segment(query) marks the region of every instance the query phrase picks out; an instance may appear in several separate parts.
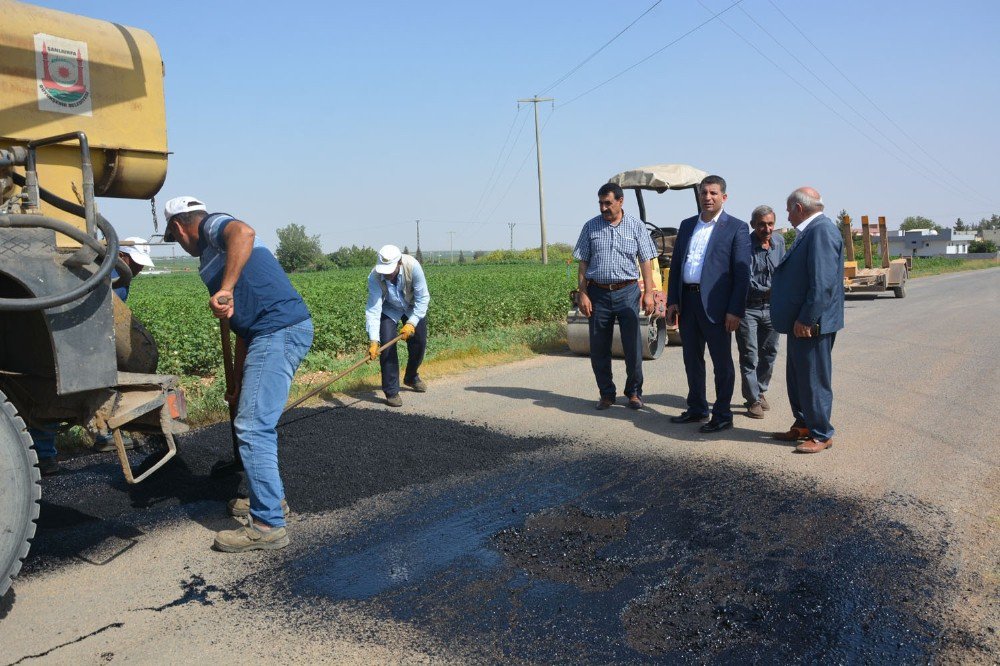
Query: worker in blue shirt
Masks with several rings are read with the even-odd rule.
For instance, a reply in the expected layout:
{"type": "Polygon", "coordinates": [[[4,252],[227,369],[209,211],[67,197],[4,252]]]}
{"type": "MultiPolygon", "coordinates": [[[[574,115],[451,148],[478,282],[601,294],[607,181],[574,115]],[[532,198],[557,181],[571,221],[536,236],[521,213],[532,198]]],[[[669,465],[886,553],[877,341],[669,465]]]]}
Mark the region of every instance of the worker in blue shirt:
{"type": "Polygon", "coordinates": [[[379,347],[400,334],[407,343],[408,359],[402,383],[417,392],[426,392],[428,385],[419,377],[419,368],[423,360],[427,343],[427,313],[430,297],[424,272],[418,261],[410,255],[404,255],[396,245],[386,245],[379,250],[376,264],[368,278],[368,295],[366,311],[366,327],[369,339],[369,353],[372,360],[379,358],[382,387],[388,406],[399,407],[403,404],[399,392],[399,361],[395,344],[379,354],[379,347]]]}
{"type": "MultiPolygon", "coordinates": [[[[242,387],[238,394],[226,398],[237,402],[234,426],[249,491],[248,521],[242,529],[220,531],[215,537],[214,548],[224,552],[281,549],[289,544],[286,526],[284,491],[278,468],[277,424],[286,403],[294,374],[311,346],[313,337],[313,323],[306,305],[271,252],[262,245],[249,225],[225,213],[208,213],[206,205],[195,197],[183,196],[170,199],[164,208],[168,226],[163,240],[179,243],[186,252],[200,258],[199,273],[210,294],[209,306],[214,316],[228,319],[231,330],[237,335],[236,359],[242,358],[242,387]]],[[[236,515],[234,504],[230,502],[230,512],[236,515]]]]}

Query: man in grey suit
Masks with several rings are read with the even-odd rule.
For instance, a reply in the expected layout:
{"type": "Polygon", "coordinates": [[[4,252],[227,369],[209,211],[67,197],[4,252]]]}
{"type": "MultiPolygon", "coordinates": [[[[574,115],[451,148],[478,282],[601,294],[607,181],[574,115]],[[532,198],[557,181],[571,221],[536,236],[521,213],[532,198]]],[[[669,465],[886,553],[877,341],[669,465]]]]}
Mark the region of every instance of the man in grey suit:
{"type": "Polygon", "coordinates": [[[836,225],[823,214],[824,205],[820,194],[810,186],[794,190],[787,200],[788,219],[796,229],[797,237],[774,272],[771,295],[771,318],[776,331],[787,334],[786,382],[791,409],[795,420],[789,431],[773,434],[773,438],[785,441],[800,441],[795,450],[801,453],[817,453],[833,445],[834,428],[831,423],[832,401],[832,351],[837,331],[844,327],[843,238],[836,225]]]}

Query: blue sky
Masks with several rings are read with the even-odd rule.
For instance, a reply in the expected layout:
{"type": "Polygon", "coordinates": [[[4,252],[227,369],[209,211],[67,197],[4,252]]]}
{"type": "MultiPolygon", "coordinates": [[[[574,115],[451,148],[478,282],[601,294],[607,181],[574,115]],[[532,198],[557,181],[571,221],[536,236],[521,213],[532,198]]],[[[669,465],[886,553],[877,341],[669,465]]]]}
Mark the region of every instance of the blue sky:
{"type": "MultiPolygon", "coordinates": [[[[539,243],[532,109],[515,101],[544,91],[556,101],[540,105],[548,242],[574,242],[583,222],[597,213],[596,189],[616,172],[648,164],[681,161],[721,175],[729,182],[728,212],[744,218],[761,202],[782,210],[788,192],[806,183],[820,190],[830,211],[885,216],[893,229],[908,215],[925,215],[946,226],[1000,212],[1000,138],[995,119],[1000,103],[1000,51],[993,33],[1000,17],[1000,3],[984,0],[957,3],[759,0],[671,0],[664,0],[558,86],[545,90],[654,5],[655,0],[478,3],[474,2],[170,2],[43,0],[35,4],[146,29],[157,39],[165,65],[170,168],[157,202],[189,193],[250,223],[273,248],[276,228],[295,222],[320,235],[325,251],[352,244],[415,246],[418,218],[423,249],[448,249],[452,231],[456,251],[508,247],[510,221],[518,249],[539,243]],[[630,70],[621,73],[727,8],[727,12],[630,70]]],[[[149,202],[102,200],[102,210],[125,235],[150,235],[149,202]]],[[[668,227],[694,212],[693,196],[686,192],[648,197],[650,220],[668,227]]],[[[638,213],[629,193],[625,210],[638,213]]]]}

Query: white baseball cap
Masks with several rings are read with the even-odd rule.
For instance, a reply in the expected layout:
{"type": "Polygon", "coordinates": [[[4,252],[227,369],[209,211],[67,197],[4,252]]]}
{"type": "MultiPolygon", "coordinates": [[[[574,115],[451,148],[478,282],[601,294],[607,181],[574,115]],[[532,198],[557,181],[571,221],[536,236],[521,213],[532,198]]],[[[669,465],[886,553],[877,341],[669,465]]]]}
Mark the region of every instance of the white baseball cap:
{"type": "Polygon", "coordinates": [[[375,267],[375,271],[381,274],[391,274],[395,270],[397,265],[401,258],[402,254],[399,248],[393,245],[385,245],[378,251],[377,263],[375,267]]]}
{"type": "Polygon", "coordinates": [[[155,267],[150,255],[150,247],[146,239],[139,237],[130,237],[123,239],[123,242],[131,242],[133,245],[119,245],[120,251],[129,255],[136,264],[149,267],[155,267]]]}
{"type": "Polygon", "coordinates": [[[207,211],[206,205],[195,197],[189,196],[181,196],[170,199],[165,203],[164,212],[165,217],[168,222],[175,215],[192,211],[207,211]]]}

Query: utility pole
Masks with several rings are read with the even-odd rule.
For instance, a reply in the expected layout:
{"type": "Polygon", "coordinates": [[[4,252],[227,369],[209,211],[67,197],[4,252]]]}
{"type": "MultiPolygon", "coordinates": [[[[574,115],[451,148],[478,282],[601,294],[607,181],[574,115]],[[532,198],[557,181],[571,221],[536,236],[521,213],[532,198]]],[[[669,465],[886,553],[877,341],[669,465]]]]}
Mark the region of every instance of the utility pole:
{"type": "Polygon", "coordinates": [[[416,244],[418,253],[420,250],[420,221],[418,218],[416,221],[416,238],[417,242],[416,244]]]}
{"type": "Polygon", "coordinates": [[[539,213],[541,237],[541,246],[542,264],[548,264],[544,204],[543,184],[542,173],[542,159],[540,143],[540,131],[538,117],[537,102],[554,101],[554,98],[540,98],[536,96],[529,99],[524,99],[518,100],[518,103],[533,103],[534,107],[534,113],[536,140],[536,151],[538,182],[539,204],[539,213]]]}
{"type": "Polygon", "coordinates": [[[510,231],[510,250],[512,251],[514,250],[513,233],[516,223],[510,222],[508,224],[510,231]]]}
{"type": "Polygon", "coordinates": [[[449,250],[450,258],[450,263],[454,263],[453,244],[453,239],[456,232],[450,231],[446,233],[448,233],[450,237],[450,252],[449,250]]]}

